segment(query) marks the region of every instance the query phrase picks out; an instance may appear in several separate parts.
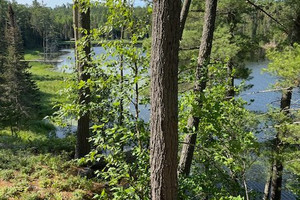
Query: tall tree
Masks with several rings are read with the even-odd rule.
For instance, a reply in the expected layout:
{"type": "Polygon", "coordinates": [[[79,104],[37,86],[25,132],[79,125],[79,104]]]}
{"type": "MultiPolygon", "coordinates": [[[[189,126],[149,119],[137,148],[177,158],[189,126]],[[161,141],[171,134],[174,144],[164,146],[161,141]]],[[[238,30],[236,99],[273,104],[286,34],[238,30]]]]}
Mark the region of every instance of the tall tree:
{"type": "MultiPolygon", "coordinates": [[[[274,147],[275,157],[273,163],[271,183],[271,190],[270,194],[271,200],[280,200],[281,198],[282,183],[283,177],[283,166],[282,151],[283,145],[282,138],[284,137],[285,133],[281,131],[278,131],[274,140],[274,147]]],[[[282,112],[286,115],[288,115],[291,104],[292,96],[292,87],[288,89],[283,91],[282,90],[282,94],[280,108],[282,112]]]]}
{"type": "Polygon", "coordinates": [[[85,85],[79,89],[79,101],[80,109],[78,122],[77,139],[75,157],[80,158],[84,156],[90,152],[90,145],[88,140],[89,136],[89,123],[90,121],[89,116],[89,112],[87,107],[90,101],[90,90],[88,85],[87,87],[87,82],[90,76],[88,69],[90,66],[90,61],[91,57],[90,55],[91,51],[90,34],[90,13],[89,0],[84,1],[74,1],[74,17],[75,21],[74,23],[77,28],[73,31],[75,31],[74,35],[76,35],[78,30],[78,38],[75,52],[77,58],[77,62],[78,78],[79,83],[85,83],[85,85]],[[78,15],[78,27],[76,24],[76,15],[78,15]],[[77,5],[79,7],[76,9],[77,5]]]}
{"type": "MultiPolygon", "coordinates": [[[[4,30],[5,26],[3,25],[5,25],[4,12],[4,3],[7,3],[5,2],[0,2],[0,44],[4,44],[4,30]]],[[[1,45],[0,48],[0,73],[2,73],[3,67],[2,69],[4,54],[5,49],[4,45],[1,45]]]]}
{"type": "Polygon", "coordinates": [[[179,35],[181,2],[180,0],[161,0],[153,2],[153,15],[152,38],[151,63],[151,125],[150,148],[151,185],[151,196],[153,200],[162,200],[177,199],[177,166],[178,138],[178,56],[180,33],[179,35]]]}
{"type": "MultiPolygon", "coordinates": [[[[217,0],[206,0],[206,6],[205,11],[203,31],[202,36],[197,65],[196,74],[196,79],[194,88],[194,92],[198,95],[202,94],[206,87],[207,77],[207,66],[210,61],[210,56],[212,47],[213,35],[215,27],[216,12],[217,4],[217,0]]],[[[186,135],[182,149],[179,165],[178,172],[185,175],[189,175],[192,161],[196,142],[197,134],[199,123],[199,116],[195,116],[194,114],[189,117],[188,124],[189,131],[190,130],[194,129],[193,133],[186,135]]],[[[200,107],[201,105],[200,99],[195,99],[199,104],[200,107]]]]}
{"type": "Polygon", "coordinates": [[[53,32],[53,21],[50,8],[45,7],[45,5],[39,3],[38,1],[34,0],[33,3],[31,14],[31,23],[34,28],[42,37],[42,43],[44,56],[44,60],[48,59],[49,39],[51,32],[53,32]]]}
{"type": "Polygon", "coordinates": [[[187,17],[188,17],[189,10],[191,3],[192,0],[184,0],[184,2],[183,2],[181,11],[180,16],[180,39],[182,39],[182,36],[184,29],[187,17]]]}
{"type": "Polygon", "coordinates": [[[1,93],[0,100],[0,121],[6,125],[10,125],[12,133],[14,133],[13,127],[17,126],[19,121],[26,119],[32,116],[32,110],[35,105],[36,99],[36,87],[34,83],[31,79],[31,75],[29,74],[27,70],[29,67],[27,63],[21,61],[24,60],[23,46],[23,43],[20,31],[17,25],[14,11],[11,5],[9,5],[8,10],[7,20],[4,37],[5,41],[4,45],[5,49],[0,78],[0,89],[1,93]]]}
{"type": "Polygon", "coordinates": [[[291,124],[293,117],[291,117],[291,110],[290,110],[292,98],[292,94],[293,88],[299,87],[300,83],[299,78],[300,70],[299,65],[300,55],[299,57],[300,48],[299,44],[295,44],[291,47],[287,47],[282,51],[272,51],[268,52],[268,57],[271,61],[266,70],[267,71],[279,77],[279,81],[275,85],[278,87],[282,88],[282,94],[280,108],[280,115],[283,117],[280,117],[276,125],[276,135],[273,141],[273,147],[272,152],[274,156],[272,166],[270,194],[270,200],[281,200],[281,194],[283,177],[284,161],[286,161],[284,148],[285,149],[288,147],[290,142],[286,138],[294,131],[289,129],[288,129],[286,124],[291,124]]]}

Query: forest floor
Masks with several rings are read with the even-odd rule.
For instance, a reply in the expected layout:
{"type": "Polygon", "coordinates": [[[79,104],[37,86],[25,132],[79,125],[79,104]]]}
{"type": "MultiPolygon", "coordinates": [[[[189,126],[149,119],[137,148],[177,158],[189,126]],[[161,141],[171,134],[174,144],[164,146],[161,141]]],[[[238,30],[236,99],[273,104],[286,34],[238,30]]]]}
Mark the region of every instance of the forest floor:
{"type": "MultiPolygon", "coordinates": [[[[58,103],[62,103],[66,100],[58,93],[66,83],[62,82],[67,75],[53,70],[53,66],[34,62],[30,62],[31,67],[30,72],[39,89],[41,106],[37,110],[37,119],[29,121],[19,127],[15,134],[12,134],[9,128],[0,130],[0,200],[39,200],[43,199],[64,200],[80,200],[91,199],[96,194],[101,193],[103,186],[95,181],[80,177],[78,173],[81,168],[77,161],[72,160],[74,155],[75,143],[75,137],[71,135],[64,138],[57,138],[55,135],[55,127],[42,118],[52,115],[54,111],[53,106],[58,103]]],[[[25,57],[27,60],[40,58],[39,51],[27,51],[25,57]]]]}

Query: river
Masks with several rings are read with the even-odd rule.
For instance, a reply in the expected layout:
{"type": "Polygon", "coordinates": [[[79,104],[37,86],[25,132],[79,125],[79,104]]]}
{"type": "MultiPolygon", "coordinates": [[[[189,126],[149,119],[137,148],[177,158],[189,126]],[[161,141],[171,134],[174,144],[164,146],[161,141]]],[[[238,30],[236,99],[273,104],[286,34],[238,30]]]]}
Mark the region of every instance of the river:
{"type": "MultiPolygon", "coordinates": [[[[271,89],[271,85],[277,81],[277,77],[272,76],[267,73],[262,73],[262,69],[267,67],[269,61],[259,61],[257,62],[250,62],[246,63],[246,67],[250,69],[252,72],[250,75],[251,79],[246,81],[246,84],[253,85],[253,87],[247,90],[242,92],[239,96],[251,104],[246,107],[253,111],[266,112],[269,105],[274,105],[272,106],[278,107],[280,102],[281,92],[262,92],[271,89]]],[[[71,72],[72,68],[65,66],[72,66],[74,63],[74,50],[70,49],[63,49],[62,51],[68,52],[65,54],[60,56],[57,60],[63,60],[63,62],[57,64],[56,68],[60,71],[71,72]]],[[[95,56],[105,53],[105,50],[101,47],[94,47],[95,56]]],[[[295,89],[293,95],[293,103],[300,99],[299,90],[295,89]]],[[[241,83],[241,80],[236,80],[237,85],[241,83]]],[[[293,105],[294,108],[298,105],[293,105]]]]}
{"type": "MultiPolygon", "coordinates": [[[[268,106],[273,105],[271,106],[279,107],[281,95],[281,91],[275,92],[266,92],[266,90],[270,90],[272,85],[277,81],[277,77],[272,76],[267,73],[262,73],[262,69],[267,67],[269,61],[260,61],[256,62],[247,62],[245,66],[251,70],[250,79],[244,83],[254,86],[249,89],[240,93],[239,96],[249,103],[246,107],[252,111],[263,112],[267,112],[268,106]]],[[[64,71],[68,73],[72,72],[72,67],[66,67],[74,65],[74,50],[70,49],[62,49],[68,53],[59,56],[58,60],[63,60],[63,62],[57,64],[57,71],[64,71]]],[[[140,105],[140,115],[143,120],[149,121],[150,112],[149,111],[149,105],[140,105]]],[[[292,107],[295,108],[300,107],[299,104],[297,106],[297,101],[300,101],[300,94],[299,89],[294,89],[292,100],[292,107]]],[[[95,54],[95,57],[105,53],[105,50],[101,47],[92,47],[95,54]]],[[[240,84],[242,80],[235,80],[236,85],[240,84]]],[[[133,111],[133,107],[131,104],[131,110],[133,111]]]]}

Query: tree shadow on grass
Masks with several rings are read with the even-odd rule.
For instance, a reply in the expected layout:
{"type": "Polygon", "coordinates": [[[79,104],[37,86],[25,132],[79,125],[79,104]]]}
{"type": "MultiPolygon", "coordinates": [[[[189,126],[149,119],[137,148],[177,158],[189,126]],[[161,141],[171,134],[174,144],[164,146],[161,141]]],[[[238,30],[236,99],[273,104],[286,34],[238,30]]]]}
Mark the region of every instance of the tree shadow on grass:
{"type": "Polygon", "coordinates": [[[32,80],[37,81],[62,81],[64,80],[64,76],[58,75],[59,76],[47,75],[48,74],[44,75],[39,75],[33,74],[31,75],[32,79],[32,80]]]}
{"type": "Polygon", "coordinates": [[[53,98],[54,100],[56,96],[57,95],[53,94],[39,91],[39,102],[37,106],[37,118],[39,119],[43,119],[44,117],[53,115],[54,112],[58,110],[53,107],[57,104],[57,102],[53,102],[53,98]]]}
{"type": "Polygon", "coordinates": [[[61,138],[42,136],[37,136],[35,137],[29,134],[28,135],[24,134],[24,132],[18,136],[12,135],[11,135],[9,131],[2,130],[1,132],[0,130],[0,150],[4,149],[12,151],[24,150],[37,154],[44,153],[49,153],[57,155],[61,154],[63,152],[67,152],[69,153],[71,157],[73,157],[75,148],[75,137],[71,135],[65,138],[61,138]]]}

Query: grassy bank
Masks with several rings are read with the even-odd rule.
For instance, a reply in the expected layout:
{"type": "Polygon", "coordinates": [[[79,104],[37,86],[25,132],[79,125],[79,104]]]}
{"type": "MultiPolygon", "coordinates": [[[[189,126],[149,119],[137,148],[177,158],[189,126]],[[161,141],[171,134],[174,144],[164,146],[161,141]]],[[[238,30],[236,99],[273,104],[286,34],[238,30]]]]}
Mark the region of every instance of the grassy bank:
{"type": "MultiPolygon", "coordinates": [[[[55,200],[70,199],[74,200],[91,199],[95,194],[100,192],[102,186],[92,181],[82,178],[77,175],[80,168],[75,161],[71,161],[74,155],[75,139],[73,135],[62,139],[56,138],[54,133],[55,127],[51,124],[43,119],[45,116],[50,115],[54,112],[53,106],[59,102],[65,102],[64,97],[59,95],[59,91],[64,87],[64,78],[69,75],[54,71],[53,66],[36,62],[32,62],[30,72],[39,89],[40,106],[37,111],[37,118],[27,122],[26,125],[22,126],[16,135],[12,135],[8,128],[0,130],[0,200],[28,200],[51,199],[55,200]]],[[[42,57],[39,51],[26,51],[25,60],[39,59],[42,57]]]]}

